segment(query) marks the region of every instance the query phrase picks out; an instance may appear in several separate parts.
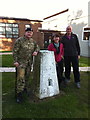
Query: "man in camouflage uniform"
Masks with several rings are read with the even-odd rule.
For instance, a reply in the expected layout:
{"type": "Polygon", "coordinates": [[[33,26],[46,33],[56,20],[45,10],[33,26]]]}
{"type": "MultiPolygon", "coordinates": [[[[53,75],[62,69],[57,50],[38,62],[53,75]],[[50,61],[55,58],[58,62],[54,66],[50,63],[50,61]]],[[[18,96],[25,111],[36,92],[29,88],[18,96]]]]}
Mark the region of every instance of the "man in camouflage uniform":
{"type": "Polygon", "coordinates": [[[33,33],[33,30],[31,28],[27,28],[25,31],[25,35],[22,37],[18,38],[15,42],[13,49],[13,52],[14,64],[16,67],[16,77],[17,75],[16,82],[16,92],[15,90],[16,94],[16,100],[19,104],[22,100],[22,92],[25,90],[27,90],[27,85],[31,69],[31,67],[33,60],[33,56],[36,56],[38,54],[39,48],[39,47],[33,39],[32,37],[33,33]]]}

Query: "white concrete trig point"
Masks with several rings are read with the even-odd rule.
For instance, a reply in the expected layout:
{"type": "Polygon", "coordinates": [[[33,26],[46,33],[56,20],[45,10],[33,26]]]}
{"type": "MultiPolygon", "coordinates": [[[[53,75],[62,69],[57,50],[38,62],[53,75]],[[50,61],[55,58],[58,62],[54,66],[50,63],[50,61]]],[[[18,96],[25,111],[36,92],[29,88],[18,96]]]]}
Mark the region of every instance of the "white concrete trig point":
{"type": "Polygon", "coordinates": [[[44,50],[40,50],[40,51],[39,55],[35,58],[34,71],[34,78],[33,82],[34,80],[34,86],[35,84],[34,88],[35,86],[37,87],[35,88],[34,89],[34,94],[40,98],[41,99],[48,97],[49,97],[59,94],[59,89],[57,76],[56,69],[54,54],[54,52],[52,51],[44,50]]]}

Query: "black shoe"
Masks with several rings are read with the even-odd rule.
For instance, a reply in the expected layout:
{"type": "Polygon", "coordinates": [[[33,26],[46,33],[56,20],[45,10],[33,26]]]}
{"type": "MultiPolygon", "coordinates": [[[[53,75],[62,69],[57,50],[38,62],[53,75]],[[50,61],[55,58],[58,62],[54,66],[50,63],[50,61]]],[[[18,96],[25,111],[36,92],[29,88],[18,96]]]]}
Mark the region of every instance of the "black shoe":
{"type": "Polygon", "coordinates": [[[21,103],[21,101],[18,97],[16,100],[17,103],[21,103]]]}
{"type": "Polygon", "coordinates": [[[76,87],[80,89],[81,88],[80,83],[81,82],[77,82],[76,85],[76,87]]]}
{"type": "Polygon", "coordinates": [[[21,92],[17,94],[16,101],[17,103],[21,103],[23,101],[22,97],[22,93],[21,92]]]}
{"type": "Polygon", "coordinates": [[[70,79],[65,79],[65,83],[66,85],[70,83],[70,79]]]}

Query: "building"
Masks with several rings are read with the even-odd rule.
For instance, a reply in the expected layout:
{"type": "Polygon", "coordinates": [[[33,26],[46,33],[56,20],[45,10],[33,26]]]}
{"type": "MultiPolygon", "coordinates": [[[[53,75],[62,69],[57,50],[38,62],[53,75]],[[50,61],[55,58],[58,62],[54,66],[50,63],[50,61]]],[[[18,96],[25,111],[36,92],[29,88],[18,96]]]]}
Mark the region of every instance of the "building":
{"type": "Polygon", "coordinates": [[[61,35],[61,31],[56,30],[52,30],[42,29],[42,22],[44,21],[36,20],[32,20],[24,18],[20,18],[4,17],[0,17],[0,51],[12,51],[13,46],[15,41],[18,37],[23,36],[25,31],[25,28],[29,27],[33,27],[32,28],[34,32],[33,37],[35,41],[36,39],[36,41],[42,50],[43,49],[47,49],[47,47],[51,42],[52,40],[51,39],[53,35],[53,34],[57,33],[61,35]]]}
{"type": "Polygon", "coordinates": [[[55,34],[57,34],[61,36],[64,34],[62,33],[66,31],[61,32],[63,31],[56,30],[52,30],[39,28],[38,31],[42,34],[43,38],[42,37],[43,43],[43,48],[46,49],[47,49],[48,45],[52,42],[52,36],[55,34]]]}
{"type": "Polygon", "coordinates": [[[23,18],[19,18],[5,17],[0,17],[0,51],[11,51],[13,47],[13,45],[15,41],[18,37],[23,36],[25,31],[25,28],[29,27],[33,27],[32,28],[34,32],[33,37],[37,42],[41,48],[43,48],[43,44],[42,35],[39,31],[38,33],[38,28],[41,28],[42,26],[42,21],[38,20],[32,20],[23,18]]]}
{"type": "Polygon", "coordinates": [[[80,5],[78,9],[76,6],[75,10],[72,6],[68,9],[62,11],[53,15],[47,17],[42,20],[44,20],[42,24],[42,29],[55,30],[61,31],[61,33],[65,32],[66,31],[66,27],[69,25],[71,25],[73,29],[73,32],[77,34],[79,38],[79,41],[81,49],[81,55],[83,56],[90,57],[90,51],[89,53],[90,49],[90,0],[89,2],[85,1],[87,2],[83,1],[88,5],[84,5],[84,7],[80,7],[80,5]],[[86,9],[86,13],[85,11],[86,9]]]}
{"type": "Polygon", "coordinates": [[[84,7],[82,7],[78,5],[79,8],[78,9],[75,5],[75,10],[72,6],[68,9],[66,9],[50,16],[44,18],[43,21],[38,20],[34,20],[19,18],[18,18],[0,17],[0,51],[8,51],[12,50],[14,42],[17,38],[25,34],[24,33],[25,28],[29,26],[33,28],[34,32],[33,38],[36,40],[39,45],[41,49],[47,49],[47,46],[51,43],[52,39],[51,39],[54,34],[57,33],[61,35],[61,36],[65,33],[67,25],[71,25],[73,29],[73,33],[74,31],[78,36],[81,49],[81,55],[83,56],[90,57],[90,22],[90,2],[84,1],[85,4],[84,7]]]}
{"type": "Polygon", "coordinates": [[[39,31],[43,34],[44,42],[44,47],[46,50],[48,46],[52,41],[52,36],[55,34],[59,34],[61,36],[65,33],[65,29],[62,28],[66,25],[62,24],[63,22],[66,23],[67,23],[67,15],[65,13],[69,10],[67,9],[65,10],[60,12],[52,15],[44,18],[43,20],[44,20],[42,23],[42,28],[39,29],[39,31]],[[62,19],[63,19],[63,16],[64,18],[64,21],[59,20],[62,19]],[[64,16],[63,15],[64,13],[64,16]],[[58,17],[59,16],[61,17],[58,17]]]}
{"type": "MultiPolygon", "coordinates": [[[[80,10],[77,10],[75,14],[76,15],[70,15],[69,22],[69,24],[71,24],[73,28],[73,31],[77,34],[79,38],[79,42],[81,47],[81,55],[86,57],[90,57],[90,45],[89,47],[90,43],[89,45],[90,33],[90,2],[88,2],[87,5],[88,6],[86,6],[80,10]],[[86,13],[83,11],[87,10],[87,12],[86,13]]],[[[70,13],[72,12],[71,10],[70,13]]]]}

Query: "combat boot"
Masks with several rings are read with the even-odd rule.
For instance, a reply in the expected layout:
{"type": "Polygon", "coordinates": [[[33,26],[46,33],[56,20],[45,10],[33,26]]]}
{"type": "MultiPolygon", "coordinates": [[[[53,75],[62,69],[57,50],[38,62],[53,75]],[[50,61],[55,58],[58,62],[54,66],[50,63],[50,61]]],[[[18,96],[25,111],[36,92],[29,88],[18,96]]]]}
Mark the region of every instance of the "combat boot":
{"type": "Polygon", "coordinates": [[[23,101],[22,97],[22,93],[20,92],[21,93],[17,93],[16,100],[17,103],[21,103],[23,101]]]}

